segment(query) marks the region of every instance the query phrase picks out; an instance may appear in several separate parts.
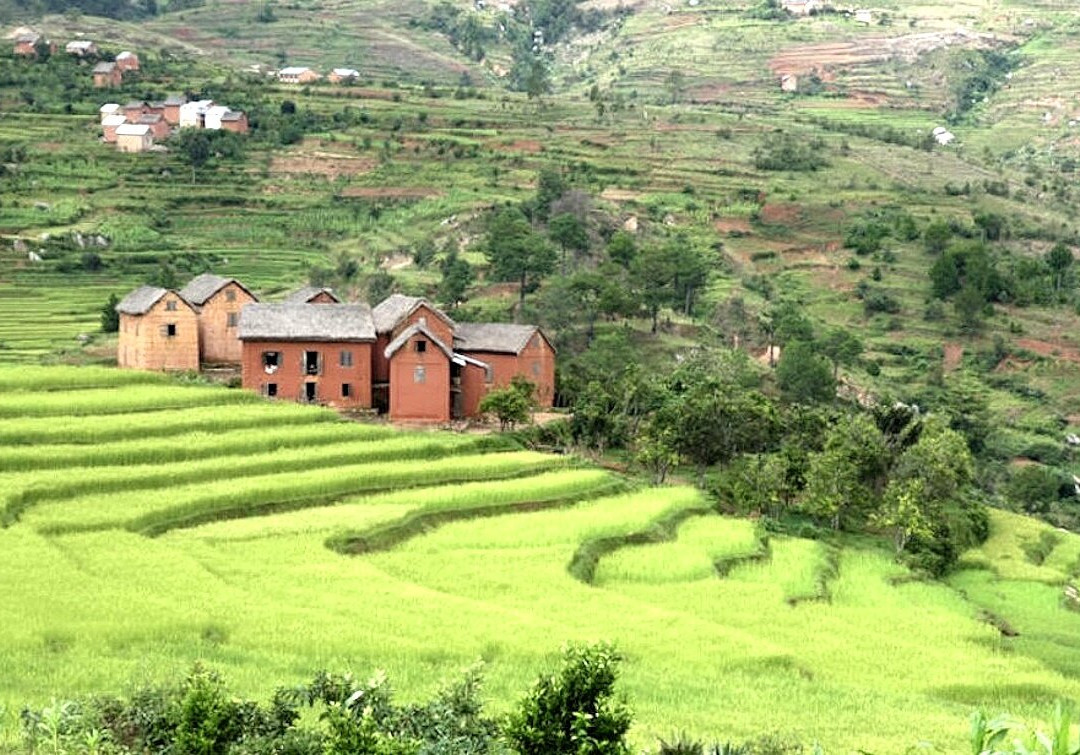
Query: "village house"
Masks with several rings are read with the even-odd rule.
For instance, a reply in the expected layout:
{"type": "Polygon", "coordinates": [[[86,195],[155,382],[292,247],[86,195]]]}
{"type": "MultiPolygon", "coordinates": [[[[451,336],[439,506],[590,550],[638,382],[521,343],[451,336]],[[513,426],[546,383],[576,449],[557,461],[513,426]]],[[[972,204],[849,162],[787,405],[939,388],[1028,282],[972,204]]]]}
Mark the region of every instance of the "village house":
{"type": "Polygon", "coordinates": [[[488,369],[482,391],[474,381],[467,381],[464,386],[462,413],[468,417],[476,413],[481,398],[488,389],[508,387],[515,376],[522,376],[536,387],[534,398],[539,406],[549,407],[553,405],[555,390],[555,349],[538,326],[501,323],[462,323],[457,326],[454,335],[454,350],[464,356],[486,365],[488,369]]]}
{"type": "Polygon", "coordinates": [[[117,114],[106,116],[102,121],[103,140],[107,143],[116,143],[118,138],[116,132],[118,127],[127,124],[126,118],[122,115],[117,114]]]}
{"type": "Polygon", "coordinates": [[[312,83],[319,80],[320,76],[317,72],[307,67],[294,66],[284,68],[278,71],[278,78],[279,82],[289,84],[305,84],[312,83]]]}
{"type": "Polygon", "coordinates": [[[784,10],[794,15],[807,16],[821,11],[824,6],[822,0],[781,0],[781,5],[784,10]]]}
{"type": "Polygon", "coordinates": [[[229,108],[221,105],[213,105],[204,110],[203,127],[207,129],[216,130],[221,129],[221,120],[224,115],[229,112],[229,108]]]}
{"type": "Polygon", "coordinates": [[[355,69],[345,68],[334,68],[327,77],[327,81],[332,84],[347,83],[352,83],[359,78],[359,71],[355,69]]]}
{"type": "Polygon", "coordinates": [[[236,279],[206,273],[197,276],[178,292],[198,313],[199,352],[201,361],[205,363],[237,363],[241,361],[241,344],[237,337],[241,312],[245,305],[259,302],[257,297],[236,279]]]}
{"type": "Polygon", "coordinates": [[[85,57],[98,54],[98,49],[95,43],[89,40],[72,40],[65,45],[65,53],[79,57],[85,57]]]}
{"type": "Polygon", "coordinates": [[[780,79],[781,92],[790,93],[798,93],[798,77],[794,74],[783,74],[780,79]]]}
{"type": "Polygon", "coordinates": [[[171,129],[169,125],[164,119],[162,114],[150,112],[141,115],[133,122],[139,125],[145,125],[149,127],[152,135],[155,140],[164,139],[170,135],[171,129]]]}
{"type": "Polygon", "coordinates": [[[321,304],[340,303],[339,299],[330,288],[309,286],[301,288],[285,297],[282,303],[295,304],[321,304]]]}
{"type": "Polygon", "coordinates": [[[126,296],[115,308],[119,315],[118,365],[123,368],[150,370],[199,370],[199,346],[196,311],[177,292],[153,286],[142,286],[126,296]]]}
{"type": "Polygon", "coordinates": [[[247,116],[243,111],[235,111],[229,110],[221,116],[220,123],[220,128],[227,131],[240,134],[246,134],[249,130],[249,126],[247,116]]]}
{"type": "Polygon", "coordinates": [[[153,135],[149,126],[140,124],[124,123],[115,127],[116,143],[119,151],[135,153],[148,151],[153,145],[153,135]]]}
{"type": "Polygon", "coordinates": [[[205,117],[206,111],[214,105],[213,100],[200,100],[185,103],[179,106],[178,111],[178,123],[181,128],[203,128],[205,125],[205,117]]]}
{"type": "Polygon", "coordinates": [[[318,304],[248,304],[241,313],[239,337],[242,342],[242,385],[267,397],[321,403],[341,408],[369,408],[371,404],[371,353],[375,338],[371,308],[365,304],[318,304]]]}
{"type": "Polygon", "coordinates": [[[137,71],[141,68],[138,56],[130,51],[123,51],[116,56],[115,63],[122,73],[129,71],[137,71]]]}
{"type": "Polygon", "coordinates": [[[179,95],[170,95],[163,101],[163,115],[167,123],[173,126],[178,126],[180,123],[180,109],[187,101],[186,97],[179,95]]]}
{"type": "Polygon", "coordinates": [[[92,69],[93,82],[93,86],[97,88],[110,88],[118,86],[122,83],[122,72],[114,62],[100,62],[92,69]]]}
{"type": "Polygon", "coordinates": [[[44,44],[51,55],[57,51],[57,46],[54,42],[44,39],[41,35],[31,32],[16,35],[14,39],[13,55],[28,57],[37,57],[39,45],[44,44]]]}
{"type": "Polygon", "coordinates": [[[120,105],[116,103],[105,103],[98,109],[102,124],[107,117],[120,115],[122,118],[123,114],[120,105]]]}

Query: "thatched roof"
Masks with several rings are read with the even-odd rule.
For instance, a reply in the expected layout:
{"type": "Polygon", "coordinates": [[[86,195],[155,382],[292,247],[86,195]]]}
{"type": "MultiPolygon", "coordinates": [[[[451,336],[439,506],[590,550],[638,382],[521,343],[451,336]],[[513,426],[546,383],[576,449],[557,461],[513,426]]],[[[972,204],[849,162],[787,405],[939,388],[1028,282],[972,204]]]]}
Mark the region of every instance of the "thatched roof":
{"type": "MultiPolygon", "coordinates": [[[[158,301],[171,292],[167,289],[148,285],[143,285],[131,292],[118,303],[115,308],[118,313],[133,315],[143,315],[150,311],[158,301]]],[[[184,301],[185,306],[191,307],[184,301]]]]}
{"type": "Polygon", "coordinates": [[[451,328],[456,328],[455,322],[425,298],[408,296],[400,294],[393,294],[372,309],[377,333],[389,333],[420,306],[427,306],[451,328]]]}
{"type": "Polygon", "coordinates": [[[454,348],[466,352],[481,352],[518,354],[526,347],[534,334],[539,333],[544,337],[542,332],[536,325],[524,325],[501,323],[462,323],[457,326],[454,335],[454,348]]]}
{"type": "Polygon", "coordinates": [[[317,296],[321,294],[325,294],[331,297],[336,303],[340,303],[340,299],[333,293],[332,289],[324,287],[305,286],[293,292],[284,298],[283,303],[298,304],[308,303],[317,296]]]}
{"type": "Polygon", "coordinates": [[[424,336],[438,348],[449,360],[454,360],[455,356],[450,348],[436,337],[429,329],[422,325],[416,324],[406,329],[385,348],[384,355],[388,360],[409,341],[414,336],[419,334],[424,336]]]}
{"type": "Polygon", "coordinates": [[[180,290],[180,295],[186,300],[194,305],[201,306],[215,294],[230,283],[234,283],[250,295],[257,299],[242,283],[233,278],[227,278],[208,273],[203,273],[193,279],[180,290]]]}
{"type": "Polygon", "coordinates": [[[239,323],[239,339],[244,340],[294,341],[330,341],[353,342],[375,341],[375,333],[370,307],[365,304],[329,304],[314,306],[306,304],[266,303],[253,303],[245,306],[241,311],[239,323]]]}

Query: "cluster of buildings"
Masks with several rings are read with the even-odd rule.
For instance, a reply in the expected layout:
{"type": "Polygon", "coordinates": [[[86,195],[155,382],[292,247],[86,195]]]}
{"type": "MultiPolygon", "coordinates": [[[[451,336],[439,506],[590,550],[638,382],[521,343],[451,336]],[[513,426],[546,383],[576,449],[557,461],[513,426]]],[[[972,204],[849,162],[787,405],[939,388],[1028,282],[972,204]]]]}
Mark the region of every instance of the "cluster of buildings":
{"type": "Polygon", "coordinates": [[[131,152],[142,152],[152,148],[155,141],[167,138],[174,128],[203,128],[215,130],[226,130],[241,134],[248,133],[249,127],[246,114],[215,103],[211,100],[188,101],[185,96],[170,96],[161,102],[132,101],[123,106],[116,103],[106,103],[99,108],[103,140],[108,143],[115,143],[120,151],[131,152]]]}
{"type": "MultiPolygon", "coordinates": [[[[323,76],[311,68],[299,66],[293,66],[280,69],[274,74],[279,82],[289,84],[309,84],[320,80],[323,76]]],[[[348,68],[335,68],[325,77],[330,84],[350,83],[354,82],[360,77],[359,70],[348,68]]]]}
{"type": "Polygon", "coordinates": [[[424,298],[394,294],[373,308],[365,303],[343,303],[327,288],[303,288],[279,302],[263,303],[238,280],[203,273],[178,291],[144,285],[133,291],[118,304],[119,321],[118,366],[150,370],[198,370],[202,364],[240,364],[243,387],[275,399],[324,404],[344,409],[370,409],[389,414],[392,420],[441,423],[477,415],[481,398],[494,387],[505,387],[519,374],[535,385],[538,405],[551,407],[554,396],[555,351],[545,334],[536,325],[457,323],[424,298]]]}
{"type": "MultiPolygon", "coordinates": [[[[140,64],[137,54],[129,51],[123,51],[117,55],[113,61],[100,61],[92,69],[93,85],[98,88],[109,88],[121,85],[125,73],[139,70],[140,64]]],[[[37,57],[42,44],[53,55],[58,49],[56,43],[35,32],[21,32],[14,37],[13,54],[25,57],[37,57]]],[[[98,57],[102,53],[93,41],[85,39],[76,39],[65,44],[65,53],[81,59],[98,57]]]]}

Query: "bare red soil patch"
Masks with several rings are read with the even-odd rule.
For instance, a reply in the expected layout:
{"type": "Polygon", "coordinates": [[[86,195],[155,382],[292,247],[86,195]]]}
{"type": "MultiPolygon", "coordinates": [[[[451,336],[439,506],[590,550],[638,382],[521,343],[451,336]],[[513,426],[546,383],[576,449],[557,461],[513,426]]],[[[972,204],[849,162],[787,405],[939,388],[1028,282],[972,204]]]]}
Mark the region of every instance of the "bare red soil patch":
{"type": "Polygon", "coordinates": [[[608,186],[602,191],[600,197],[606,200],[620,202],[631,201],[638,201],[643,195],[641,192],[613,187],[608,186]]]}
{"type": "Polygon", "coordinates": [[[369,172],[377,165],[377,161],[371,158],[346,156],[329,153],[313,152],[309,153],[295,153],[276,156],[271,160],[270,172],[286,174],[309,174],[335,178],[341,175],[359,175],[369,172]]]}
{"type": "Polygon", "coordinates": [[[786,224],[793,224],[799,221],[801,215],[801,211],[799,205],[789,204],[766,204],[762,206],[759,215],[760,221],[765,224],[775,225],[786,224]]]}
{"type": "Polygon", "coordinates": [[[954,343],[946,343],[944,346],[943,368],[948,372],[954,371],[960,366],[964,352],[964,348],[962,344],[954,343]]]}
{"type": "Polygon", "coordinates": [[[739,218],[722,218],[714,221],[714,226],[715,230],[721,233],[735,232],[748,234],[752,232],[752,227],[749,219],[739,218]]]}
{"type": "Polygon", "coordinates": [[[488,146],[499,151],[520,152],[534,154],[542,151],[543,146],[539,141],[533,140],[520,140],[508,143],[491,142],[488,146]]]}
{"type": "Polygon", "coordinates": [[[1080,352],[1076,348],[1063,345],[1059,343],[1054,343],[1042,340],[1025,338],[1017,340],[1017,346],[1045,357],[1060,359],[1067,361],[1080,363],[1080,352]]]}

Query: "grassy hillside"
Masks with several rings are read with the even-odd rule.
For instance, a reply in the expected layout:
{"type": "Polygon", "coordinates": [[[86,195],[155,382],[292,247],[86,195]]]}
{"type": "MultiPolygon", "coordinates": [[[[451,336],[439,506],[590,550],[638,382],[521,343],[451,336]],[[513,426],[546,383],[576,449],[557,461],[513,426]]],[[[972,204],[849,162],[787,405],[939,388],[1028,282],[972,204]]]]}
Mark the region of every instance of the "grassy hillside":
{"type": "Polygon", "coordinates": [[[717,516],[691,488],[632,489],[609,473],[560,457],[510,450],[496,440],[437,433],[408,433],[339,421],[320,409],[263,403],[237,391],[176,385],[125,373],[64,368],[0,370],[7,393],[0,429],[10,441],[0,454],[0,501],[7,525],[0,532],[0,656],[9,672],[0,693],[0,742],[16,737],[15,713],[22,703],[44,704],[52,696],[124,688],[133,681],[166,678],[202,658],[247,691],[304,678],[318,668],[388,671],[406,697],[427,693],[437,681],[479,657],[487,661],[490,697],[509,700],[566,640],[615,640],[628,656],[624,688],[636,714],[635,741],[643,746],[677,730],[736,740],[774,731],[821,743],[830,751],[902,752],[921,739],[958,752],[966,736],[965,717],[976,706],[1043,719],[1055,698],[1080,695],[1074,647],[1080,640],[1080,615],[1065,608],[1061,590],[1080,571],[1080,539],[1021,517],[995,514],[992,538],[946,583],[914,582],[885,549],[860,540],[815,541],[763,535],[750,521],[717,516]],[[660,528],[669,542],[616,549],[583,570],[597,541],[660,528]]]}

